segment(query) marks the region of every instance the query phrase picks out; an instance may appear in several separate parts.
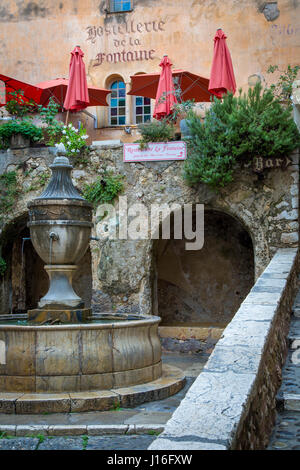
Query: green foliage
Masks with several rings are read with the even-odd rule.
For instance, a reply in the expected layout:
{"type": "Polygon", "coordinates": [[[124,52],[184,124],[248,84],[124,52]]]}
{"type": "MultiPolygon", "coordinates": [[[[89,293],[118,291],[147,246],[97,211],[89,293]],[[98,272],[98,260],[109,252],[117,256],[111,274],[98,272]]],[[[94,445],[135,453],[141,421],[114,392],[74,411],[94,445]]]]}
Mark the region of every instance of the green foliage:
{"type": "Polygon", "coordinates": [[[0,145],[4,148],[8,148],[10,143],[10,139],[12,135],[19,134],[26,138],[29,138],[31,142],[35,142],[41,140],[43,136],[42,129],[33,124],[32,120],[27,118],[22,119],[24,120],[17,119],[13,119],[6,122],[0,126],[0,145]]]}
{"type": "Polygon", "coordinates": [[[263,90],[261,85],[257,84],[253,89],[249,89],[247,94],[240,93],[238,97],[234,97],[230,93],[224,96],[223,100],[215,99],[211,107],[207,112],[203,124],[199,117],[194,114],[189,116],[188,124],[190,129],[191,139],[187,140],[189,148],[189,157],[185,164],[184,177],[191,186],[200,182],[205,183],[215,188],[224,186],[232,181],[235,167],[238,162],[248,162],[257,156],[272,158],[287,155],[300,144],[300,135],[288,109],[282,108],[278,99],[274,97],[272,90],[268,89],[263,90]]]}
{"type": "Polygon", "coordinates": [[[33,99],[28,100],[24,100],[24,91],[20,89],[16,91],[7,93],[9,98],[5,106],[6,110],[12,115],[19,117],[23,117],[27,114],[35,111],[37,106],[33,99]]]}
{"type": "Polygon", "coordinates": [[[105,173],[94,182],[90,184],[86,184],[83,190],[83,197],[90,202],[95,205],[103,203],[109,203],[113,201],[118,194],[122,191],[123,187],[123,181],[124,176],[110,172],[103,172],[105,173]]]}
{"type": "Polygon", "coordinates": [[[56,103],[54,99],[51,97],[46,108],[39,104],[38,108],[41,118],[42,122],[47,125],[46,129],[47,141],[47,145],[54,146],[56,142],[60,139],[62,131],[63,125],[62,121],[57,121],[56,116],[60,107],[60,105],[56,103]]]}
{"type": "MultiPolygon", "coordinates": [[[[272,90],[274,95],[281,100],[289,100],[292,93],[292,83],[296,80],[300,67],[299,65],[292,67],[288,64],[287,70],[283,71],[279,77],[278,82],[270,86],[271,90],[272,90]]],[[[267,73],[273,73],[279,70],[278,65],[268,67],[267,73]]]]}
{"type": "Polygon", "coordinates": [[[67,156],[74,156],[82,150],[87,148],[86,139],[89,137],[86,133],[86,129],[82,127],[80,130],[76,129],[71,123],[67,126],[63,126],[62,131],[62,137],[59,143],[63,143],[65,147],[67,156]]]}
{"type": "Polygon", "coordinates": [[[15,204],[16,199],[18,194],[18,187],[17,176],[16,172],[13,171],[0,175],[0,221],[10,212],[15,204]]]}
{"type": "Polygon", "coordinates": [[[142,138],[137,141],[140,145],[140,149],[144,149],[148,147],[148,143],[153,142],[166,142],[170,141],[174,139],[174,134],[175,130],[173,124],[168,122],[165,118],[159,121],[155,120],[154,121],[138,125],[138,129],[141,134],[142,138]]]}
{"type": "Polygon", "coordinates": [[[81,450],[86,450],[87,444],[88,444],[89,436],[87,435],[82,435],[82,443],[83,449],[81,450]]]}
{"type": "Polygon", "coordinates": [[[5,274],[7,267],[7,265],[5,261],[2,257],[1,255],[0,258],[0,276],[3,276],[5,274]]]}

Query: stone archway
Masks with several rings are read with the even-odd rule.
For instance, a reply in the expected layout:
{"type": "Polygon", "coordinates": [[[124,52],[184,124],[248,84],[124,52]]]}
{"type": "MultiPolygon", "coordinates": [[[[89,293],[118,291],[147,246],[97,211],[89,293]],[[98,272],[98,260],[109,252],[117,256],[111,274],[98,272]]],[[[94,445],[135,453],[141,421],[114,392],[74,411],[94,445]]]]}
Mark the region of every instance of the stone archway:
{"type": "Polygon", "coordinates": [[[157,240],[154,245],[154,262],[155,268],[153,297],[154,313],[158,314],[162,319],[161,325],[194,326],[225,326],[231,319],[250,290],[254,282],[254,256],[251,238],[241,223],[230,215],[214,210],[206,210],[205,214],[204,245],[202,249],[197,251],[185,251],[185,240],[157,240]]]}
{"type": "MultiPolygon", "coordinates": [[[[2,255],[5,260],[7,267],[5,274],[0,280],[0,314],[15,313],[25,312],[30,309],[36,308],[39,300],[47,292],[49,283],[48,276],[44,268],[44,263],[35,250],[30,240],[22,240],[30,237],[29,229],[27,228],[28,216],[24,214],[10,223],[3,232],[1,237],[2,255]]],[[[90,308],[92,295],[92,286],[91,253],[89,247],[83,258],[79,261],[78,268],[74,276],[73,285],[75,290],[84,301],[86,306],[90,308]]]]}

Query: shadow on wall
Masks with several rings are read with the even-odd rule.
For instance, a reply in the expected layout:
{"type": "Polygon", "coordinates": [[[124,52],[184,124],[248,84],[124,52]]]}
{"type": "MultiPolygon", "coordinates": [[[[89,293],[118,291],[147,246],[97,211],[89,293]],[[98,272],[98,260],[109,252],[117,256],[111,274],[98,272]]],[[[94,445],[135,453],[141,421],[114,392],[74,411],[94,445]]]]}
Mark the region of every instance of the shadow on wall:
{"type": "Polygon", "coordinates": [[[162,317],[161,325],[196,326],[225,326],[232,318],[254,283],[254,256],[252,242],[248,233],[239,221],[227,214],[212,210],[205,212],[204,245],[202,249],[197,251],[185,251],[185,240],[158,240],[154,242],[154,274],[153,297],[154,313],[162,317]]]}
{"type": "MultiPolygon", "coordinates": [[[[48,276],[44,268],[44,263],[34,249],[30,240],[23,242],[23,238],[29,238],[30,234],[27,225],[28,219],[26,214],[12,222],[1,236],[2,251],[2,255],[6,262],[7,268],[4,275],[0,280],[0,314],[15,313],[20,313],[25,312],[29,309],[36,308],[39,300],[47,292],[49,283],[48,276]]],[[[82,297],[87,307],[91,306],[92,288],[91,255],[89,248],[81,260],[74,276],[73,286],[78,295],[82,297]]]]}

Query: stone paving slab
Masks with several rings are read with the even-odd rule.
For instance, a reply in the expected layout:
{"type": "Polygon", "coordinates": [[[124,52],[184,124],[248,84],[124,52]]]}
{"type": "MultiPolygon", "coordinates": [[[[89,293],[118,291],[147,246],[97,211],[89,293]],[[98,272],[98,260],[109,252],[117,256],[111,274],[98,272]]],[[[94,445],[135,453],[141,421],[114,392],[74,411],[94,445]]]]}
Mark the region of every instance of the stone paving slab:
{"type": "Polygon", "coordinates": [[[277,415],[276,424],[272,433],[268,447],[268,450],[300,450],[300,412],[296,413],[292,411],[285,411],[277,415]]]}
{"type": "Polygon", "coordinates": [[[37,449],[39,443],[39,439],[35,438],[13,438],[11,439],[0,439],[0,450],[21,450],[32,451],[37,449]]]}

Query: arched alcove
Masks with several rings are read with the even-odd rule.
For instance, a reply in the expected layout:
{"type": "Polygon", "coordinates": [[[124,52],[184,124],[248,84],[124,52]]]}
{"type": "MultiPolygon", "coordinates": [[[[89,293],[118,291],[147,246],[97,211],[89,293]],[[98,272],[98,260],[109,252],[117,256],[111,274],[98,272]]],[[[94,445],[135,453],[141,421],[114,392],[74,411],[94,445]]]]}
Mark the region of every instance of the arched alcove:
{"type": "Polygon", "coordinates": [[[173,235],[170,240],[155,240],[154,245],[154,255],[153,264],[154,268],[153,295],[153,301],[154,313],[158,314],[162,319],[161,325],[202,326],[224,326],[229,322],[250,290],[254,282],[254,258],[252,241],[250,236],[242,224],[235,218],[225,213],[213,210],[206,210],[204,216],[204,244],[201,250],[189,251],[185,249],[186,240],[175,240],[173,235]]]}
{"type": "MultiPolygon", "coordinates": [[[[0,242],[2,246],[2,254],[7,266],[6,272],[0,281],[0,291],[1,295],[0,304],[0,314],[15,313],[20,313],[37,307],[38,302],[42,296],[46,294],[49,284],[48,276],[44,268],[44,263],[35,250],[30,240],[30,234],[27,226],[28,218],[26,213],[24,215],[10,223],[2,234],[0,242]]],[[[84,301],[87,307],[91,306],[92,288],[91,253],[89,248],[83,258],[79,261],[77,270],[74,276],[73,285],[75,291],[84,301]]]]}

